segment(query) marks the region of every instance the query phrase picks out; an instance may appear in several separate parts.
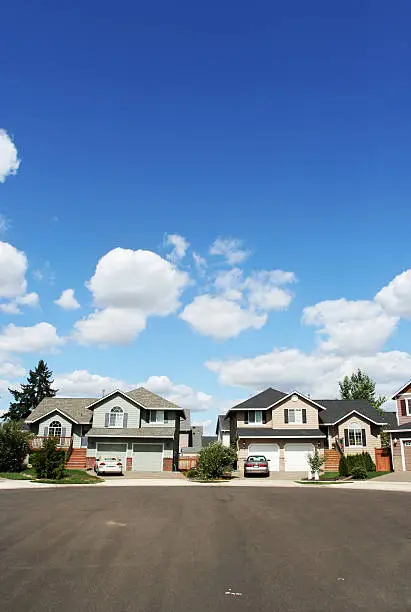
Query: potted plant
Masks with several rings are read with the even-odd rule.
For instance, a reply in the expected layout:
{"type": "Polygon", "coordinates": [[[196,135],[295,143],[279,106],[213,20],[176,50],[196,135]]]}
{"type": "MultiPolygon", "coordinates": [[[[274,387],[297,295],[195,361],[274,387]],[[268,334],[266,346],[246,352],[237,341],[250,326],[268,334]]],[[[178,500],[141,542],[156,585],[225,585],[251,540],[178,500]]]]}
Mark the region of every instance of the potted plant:
{"type": "Polygon", "coordinates": [[[320,456],[317,447],[313,453],[307,455],[307,459],[309,467],[308,479],[312,479],[313,475],[315,480],[319,480],[319,472],[327,458],[320,456]]]}

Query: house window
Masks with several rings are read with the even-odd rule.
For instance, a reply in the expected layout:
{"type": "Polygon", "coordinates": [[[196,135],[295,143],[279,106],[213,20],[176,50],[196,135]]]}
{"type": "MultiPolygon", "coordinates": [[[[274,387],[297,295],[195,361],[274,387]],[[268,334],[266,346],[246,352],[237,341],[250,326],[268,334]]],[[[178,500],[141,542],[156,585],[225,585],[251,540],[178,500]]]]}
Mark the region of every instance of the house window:
{"type": "Polygon", "coordinates": [[[349,435],[349,446],[361,446],[363,445],[362,436],[362,431],[360,426],[356,423],[352,423],[349,427],[348,433],[349,435]]]}
{"type": "Polygon", "coordinates": [[[263,420],[262,414],[262,410],[258,410],[254,411],[249,411],[248,414],[248,423],[255,424],[253,423],[261,424],[263,420]]]}
{"type": "Polygon", "coordinates": [[[53,421],[52,423],[51,421],[49,428],[49,432],[48,432],[50,437],[56,437],[60,438],[62,435],[62,426],[60,422],[58,421],[53,421]]]}
{"type": "Polygon", "coordinates": [[[113,408],[112,408],[109,414],[109,427],[113,427],[114,428],[118,427],[119,428],[123,427],[123,416],[124,418],[123,410],[119,407],[115,407],[113,408]]]}
{"type": "Polygon", "coordinates": [[[166,420],[165,418],[164,411],[162,410],[150,410],[149,413],[149,423],[151,423],[164,424],[166,420]]]}
{"type": "Polygon", "coordinates": [[[294,409],[288,409],[288,422],[291,423],[301,424],[303,421],[302,409],[296,408],[294,409]]]}
{"type": "Polygon", "coordinates": [[[406,405],[406,412],[407,416],[411,416],[411,398],[407,398],[405,399],[406,405]]]}

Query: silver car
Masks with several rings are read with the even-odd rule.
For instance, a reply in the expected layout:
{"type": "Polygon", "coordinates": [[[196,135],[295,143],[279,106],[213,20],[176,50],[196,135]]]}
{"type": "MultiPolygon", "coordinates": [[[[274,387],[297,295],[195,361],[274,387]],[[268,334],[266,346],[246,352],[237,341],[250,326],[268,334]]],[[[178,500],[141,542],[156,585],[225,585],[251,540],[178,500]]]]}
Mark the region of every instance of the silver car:
{"type": "Polygon", "coordinates": [[[97,475],[104,474],[116,474],[123,475],[123,466],[122,462],[118,457],[112,456],[101,456],[96,459],[94,470],[97,475]]]}
{"type": "Polygon", "coordinates": [[[247,457],[244,464],[244,476],[246,477],[252,474],[256,475],[260,474],[264,475],[268,477],[270,473],[269,466],[269,460],[265,456],[261,455],[252,455],[247,457]]]}

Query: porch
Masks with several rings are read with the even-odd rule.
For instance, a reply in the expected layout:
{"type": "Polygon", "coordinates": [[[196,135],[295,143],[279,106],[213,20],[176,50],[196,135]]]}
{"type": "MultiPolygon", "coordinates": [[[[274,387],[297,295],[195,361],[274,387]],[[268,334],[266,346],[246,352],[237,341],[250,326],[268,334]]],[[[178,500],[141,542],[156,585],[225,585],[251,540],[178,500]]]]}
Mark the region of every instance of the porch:
{"type": "Polygon", "coordinates": [[[56,437],[54,436],[35,436],[30,440],[29,444],[31,450],[38,450],[42,448],[45,440],[53,438],[53,439],[57,440],[57,448],[61,449],[68,450],[72,447],[73,443],[73,436],[56,437]]]}

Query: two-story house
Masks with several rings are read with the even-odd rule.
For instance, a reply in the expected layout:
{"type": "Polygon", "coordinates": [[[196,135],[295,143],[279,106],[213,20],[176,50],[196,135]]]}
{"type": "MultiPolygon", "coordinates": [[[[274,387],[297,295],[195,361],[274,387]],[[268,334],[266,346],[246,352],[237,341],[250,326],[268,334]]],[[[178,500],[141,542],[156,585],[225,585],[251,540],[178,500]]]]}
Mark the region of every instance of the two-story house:
{"type": "Polygon", "coordinates": [[[245,458],[250,454],[263,454],[270,460],[270,471],[307,471],[307,454],[314,452],[316,447],[322,455],[325,451],[334,464],[331,469],[338,468],[338,453],[352,454],[368,451],[374,460],[375,449],[381,447],[381,429],[387,425],[388,420],[365,400],[314,400],[298,392],[286,393],[269,387],[264,391],[231,408],[223,418],[218,418],[217,431],[222,443],[237,443],[239,467],[241,469],[245,458]],[[227,441],[227,422],[229,422],[230,435],[227,441]]]}
{"type": "Polygon", "coordinates": [[[144,388],[139,388],[126,392],[118,390],[99,398],[45,398],[32,412],[25,421],[36,435],[32,443],[33,448],[40,447],[45,437],[59,437],[59,446],[70,450],[69,467],[93,467],[97,455],[104,454],[114,454],[121,458],[127,470],[140,471],[170,471],[177,468],[180,448],[191,444],[191,429],[189,412],[144,388]]]}
{"type": "Polygon", "coordinates": [[[391,440],[391,448],[393,463],[393,467],[395,471],[411,471],[411,381],[409,381],[395,393],[392,399],[396,401],[396,408],[397,422],[389,428],[389,432],[391,440]]]}

